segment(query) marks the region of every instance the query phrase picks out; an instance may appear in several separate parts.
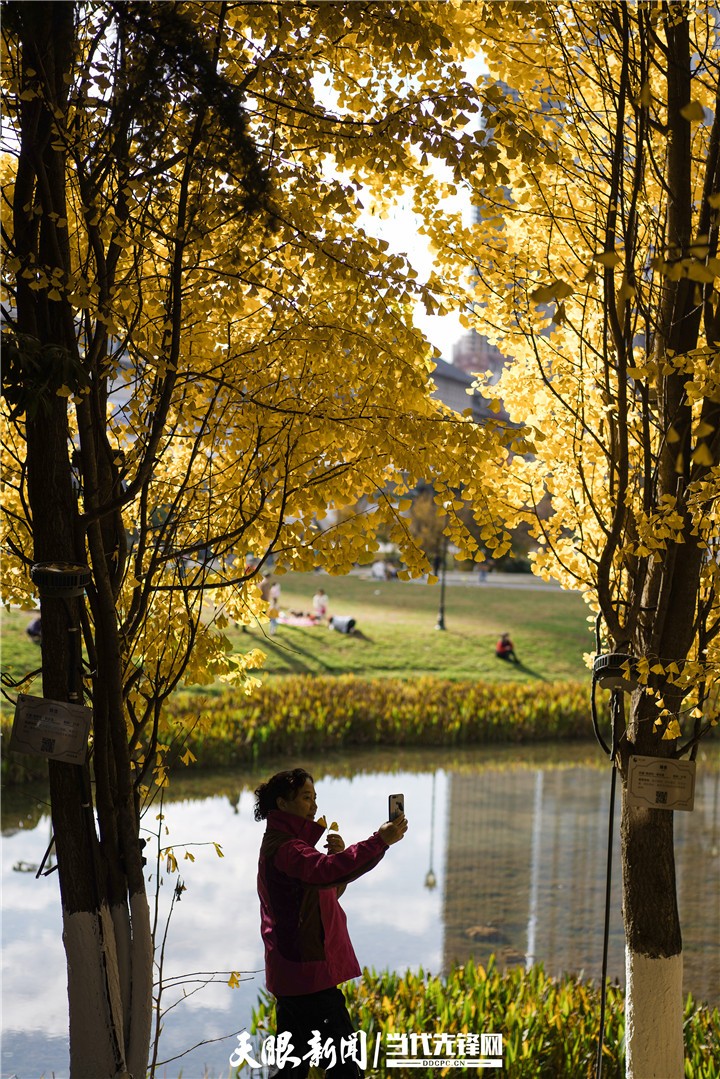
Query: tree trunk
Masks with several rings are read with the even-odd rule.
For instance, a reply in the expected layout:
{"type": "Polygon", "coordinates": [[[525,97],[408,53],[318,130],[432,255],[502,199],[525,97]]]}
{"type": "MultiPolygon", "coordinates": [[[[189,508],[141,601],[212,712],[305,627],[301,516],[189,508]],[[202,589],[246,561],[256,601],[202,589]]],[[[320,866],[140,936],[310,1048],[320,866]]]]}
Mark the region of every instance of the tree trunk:
{"type": "MultiPolygon", "coordinates": [[[[22,100],[20,153],[13,208],[14,249],[26,274],[17,273],[17,347],[30,350],[42,366],[38,376],[28,363],[26,428],[28,501],[32,522],[34,562],[86,563],[86,543],[73,486],[67,397],[56,393],[55,366],[62,364],[65,381],[81,370],[73,308],[65,298],[49,298],[50,286],[36,279],[38,268],[56,267],[69,275],[71,267],[66,220],[66,162],[63,148],[54,131],[55,119],[67,116],[67,81],[75,51],[75,5],[70,3],[17,3],[8,12],[21,48],[21,76],[26,95],[22,100]]],[[[152,940],[138,844],[119,678],[108,679],[106,670],[94,671],[95,684],[111,684],[116,693],[99,718],[94,700],[94,726],[109,714],[116,720],[113,750],[121,743],[124,753],[114,752],[118,770],[126,766],[120,782],[108,793],[101,779],[97,788],[104,807],[121,787],[122,801],[114,799],[121,842],[110,846],[98,839],[93,808],[89,767],[50,760],[49,771],[52,819],[57,858],[68,974],[71,1079],[140,1079],[146,1072],[152,1013],[152,940]]],[[[53,700],[82,702],[80,600],[41,595],[43,696],[53,700]]],[[[92,565],[96,580],[107,577],[107,567],[92,565]]]]}
{"type": "MultiPolygon", "coordinates": [[[[628,804],[626,784],[623,785],[621,847],[624,922],[626,947],[626,1074],[629,1079],[681,1079],[684,1073],[682,985],[682,941],[677,903],[673,837],[673,812],[632,807],[628,804]]],[[[639,737],[629,752],[661,756],[657,741],[650,745],[647,738],[639,737]]],[[[639,701],[634,710],[643,707],[639,701]]]]}
{"type": "MultiPolygon", "coordinates": [[[[628,806],[626,781],[623,787],[621,850],[623,882],[623,911],[626,945],[626,1057],[628,1079],[681,1079],[684,1073],[682,982],[683,977],[682,940],[677,902],[672,811],[628,806]]],[[[651,634],[638,642],[638,654],[672,657],[680,667],[689,651],[695,631],[694,619],[701,564],[701,549],[696,543],[684,543],[682,557],[672,547],[666,551],[662,570],[663,586],[656,594],[659,600],[650,626],[651,634]],[[663,589],[667,589],[668,600],[662,599],[663,589]]],[[[654,725],[659,715],[654,697],[641,691],[634,694],[629,725],[621,756],[625,779],[630,755],[669,757],[675,753],[676,739],[664,739],[654,725]]],[[[668,713],[676,718],[682,705],[682,693],[672,682],[663,682],[663,695],[668,713]]],[[[655,590],[649,582],[647,597],[655,590]]]]}
{"type": "MultiPolygon", "coordinates": [[[[682,1079],[684,1072],[682,981],[683,977],[682,938],[677,905],[672,811],[630,808],[624,786],[621,832],[621,847],[626,948],[626,1054],[628,1079],[682,1079]]],[[[665,666],[673,659],[680,669],[690,653],[695,635],[702,558],[685,502],[691,471],[691,437],[692,415],[686,373],[676,370],[663,379],[659,407],[662,431],[676,431],[676,440],[667,439],[662,446],[657,476],[658,496],[677,497],[677,511],[684,515],[683,546],[669,542],[661,560],[650,571],[642,607],[647,616],[635,643],[638,655],[660,658],[665,666]]],[[[667,216],[665,237],[669,259],[687,257],[692,242],[693,212],[690,123],[681,113],[692,98],[690,34],[687,7],[672,3],[666,8],[668,145],[666,169],[667,216]]],[[[655,354],[662,363],[667,355],[689,353],[697,344],[701,306],[694,301],[691,280],[666,281],[655,340],[655,354]]],[[[659,713],[652,698],[639,691],[634,698],[623,762],[626,767],[629,755],[672,756],[677,745],[674,739],[667,740],[653,727],[659,713]]],[[[670,716],[678,718],[684,694],[665,676],[659,686],[670,716]]]]}

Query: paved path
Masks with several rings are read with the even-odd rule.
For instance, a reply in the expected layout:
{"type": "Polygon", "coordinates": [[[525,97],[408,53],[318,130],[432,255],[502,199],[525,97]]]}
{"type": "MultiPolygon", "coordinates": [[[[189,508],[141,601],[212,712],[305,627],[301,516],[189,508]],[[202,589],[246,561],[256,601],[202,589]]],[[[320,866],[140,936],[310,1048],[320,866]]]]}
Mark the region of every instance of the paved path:
{"type": "Polygon", "coordinates": [[[561,590],[560,585],[555,581],[546,581],[530,573],[509,573],[495,572],[489,573],[484,581],[480,579],[477,573],[446,572],[446,585],[463,585],[480,588],[495,587],[517,589],[555,591],[561,590]]]}
{"type": "MultiPolygon", "coordinates": [[[[495,587],[528,590],[561,591],[560,585],[554,581],[548,582],[532,574],[526,573],[512,573],[490,572],[485,579],[481,580],[477,572],[470,573],[455,571],[447,571],[445,577],[446,585],[453,586],[458,585],[480,589],[495,587]]],[[[351,571],[352,575],[369,580],[376,580],[366,568],[351,571]]],[[[425,578],[414,579],[414,583],[425,583],[425,578]]]]}

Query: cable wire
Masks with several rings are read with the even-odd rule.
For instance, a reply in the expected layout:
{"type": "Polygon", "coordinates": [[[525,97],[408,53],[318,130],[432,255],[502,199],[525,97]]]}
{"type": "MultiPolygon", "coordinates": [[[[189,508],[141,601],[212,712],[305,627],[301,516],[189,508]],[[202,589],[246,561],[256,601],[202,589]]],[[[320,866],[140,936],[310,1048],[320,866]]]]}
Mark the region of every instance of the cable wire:
{"type": "MultiPolygon", "coordinates": [[[[622,691],[617,689],[612,692],[611,708],[612,726],[612,751],[608,750],[612,768],[608,825],[608,837],[606,867],[606,880],[602,967],[601,976],[601,992],[598,1043],[595,1073],[595,1079],[602,1079],[602,1056],[604,1044],[604,1031],[606,1004],[607,967],[608,957],[612,876],[612,861],[617,770],[616,757],[618,745],[618,719],[622,704],[622,691]]],[[[595,679],[593,679],[593,704],[594,702],[595,679]]],[[[594,723],[596,717],[593,709],[594,723]]]]}

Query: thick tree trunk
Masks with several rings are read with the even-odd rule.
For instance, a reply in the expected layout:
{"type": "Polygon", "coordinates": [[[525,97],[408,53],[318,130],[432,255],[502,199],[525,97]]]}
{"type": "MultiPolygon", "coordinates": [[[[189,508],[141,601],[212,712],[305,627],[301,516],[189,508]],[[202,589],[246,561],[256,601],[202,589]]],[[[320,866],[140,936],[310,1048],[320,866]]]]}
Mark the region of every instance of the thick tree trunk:
{"type": "MultiPolygon", "coordinates": [[[[132,1024],[135,1076],[143,1076],[146,1067],[151,1014],[148,969],[152,955],[148,908],[144,895],[135,899],[132,910],[137,923],[122,945],[128,972],[137,964],[138,978],[128,977],[126,1000],[121,992],[115,929],[106,901],[107,879],[95,826],[88,767],[50,761],[51,806],[60,883],[68,980],[71,1079],[112,1079],[129,1074],[126,1065],[126,1032],[132,1024]]],[[[76,514],[70,480],[64,407],[58,398],[51,417],[45,414],[42,424],[28,423],[28,482],[34,526],[35,560],[39,562],[78,562],[72,526],[76,514]]],[[[43,695],[52,700],[80,699],[77,601],[41,598],[43,681],[43,695]]],[[[123,917],[128,924],[127,906],[123,917]]]]}
{"type": "MultiPolygon", "coordinates": [[[[675,740],[664,740],[653,726],[658,714],[654,699],[643,692],[635,692],[626,738],[622,743],[621,758],[624,777],[621,828],[622,898],[626,948],[626,1072],[628,1079],[681,1079],[684,1074],[683,1010],[682,1003],[682,938],[677,901],[672,810],[637,808],[629,804],[627,793],[627,769],[631,755],[670,757],[675,749],[675,740]]],[[[674,629],[684,628],[672,641],[665,635],[666,648],[686,648],[687,628],[683,610],[678,609],[669,624],[674,629]]],[[[668,686],[665,696],[671,707],[674,690],[668,686]]],[[[694,608],[691,588],[683,601],[694,608]]]]}
{"type": "Polygon", "coordinates": [[[652,958],[633,951],[630,946],[626,944],[626,1079],[680,1079],[684,1076],[683,1007],[682,991],[683,969],[682,954],[661,958],[652,958]]]}
{"type": "MultiPolygon", "coordinates": [[[[682,982],[682,940],[677,901],[672,810],[638,808],[628,804],[626,782],[623,790],[621,849],[626,955],[626,1061],[628,1079],[683,1079],[684,1065],[682,982]]],[[[636,654],[663,657],[666,665],[672,658],[680,668],[689,653],[695,632],[695,622],[702,553],[696,542],[685,542],[679,555],[677,547],[666,550],[663,564],[658,564],[646,583],[645,605],[654,615],[640,631],[636,654]]],[[[662,738],[662,731],[654,728],[659,713],[654,697],[641,691],[634,695],[627,737],[622,743],[621,756],[625,778],[630,755],[670,757],[676,750],[676,740],[662,738]]],[[[669,716],[678,717],[684,693],[668,679],[662,683],[662,693],[669,716]]]]}
{"type": "MultiPolygon", "coordinates": [[[[111,593],[109,614],[105,604],[105,627],[111,620],[114,632],[100,654],[116,657],[111,677],[99,667],[94,673],[95,683],[107,688],[105,707],[96,707],[103,693],[94,694],[94,728],[114,720],[111,739],[105,738],[117,770],[108,790],[105,774],[98,777],[98,799],[106,819],[115,815],[120,843],[98,838],[92,801],[89,767],[51,761],[49,767],[52,817],[62,904],[64,946],[67,954],[71,1078],[80,1079],[141,1079],[146,1073],[152,1014],[152,939],[140,857],[122,701],[119,654],[111,593]]],[[[61,358],[70,381],[81,368],[73,309],[64,298],[50,300],[48,286],[32,289],[38,267],[57,267],[69,274],[71,268],[66,221],[66,161],[53,125],[67,110],[67,76],[74,60],[75,5],[70,3],[18,3],[8,12],[20,45],[23,84],[27,92],[22,104],[20,152],[13,210],[14,244],[24,271],[17,274],[17,327],[19,348],[31,348],[43,367],[37,380],[25,384],[28,500],[32,522],[34,562],[86,563],[86,543],[73,486],[67,398],[56,393],[53,365],[61,358]]],[[[80,600],[41,595],[43,696],[56,701],[82,701],[80,600]]],[[[108,572],[102,548],[92,567],[96,583],[101,579],[107,593],[108,572]]]]}
{"type": "Polygon", "coordinates": [[[623,910],[626,944],[626,1072],[628,1079],[681,1079],[684,1073],[682,985],[682,943],[676,897],[672,812],[630,807],[623,791],[621,834],[623,889],[623,910]]]}
{"type": "MultiPolygon", "coordinates": [[[[624,790],[621,832],[626,953],[626,1057],[628,1079],[683,1079],[684,1066],[682,983],[682,939],[677,905],[672,811],[631,808],[624,790]]],[[[646,585],[636,654],[683,666],[695,636],[702,553],[684,503],[690,478],[692,411],[684,373],[679,370],[663,378],[659,408],[662,431],[676,433],[676,440],[664,440],[657,475],[657,495],[677,498],[677,510],[685,516],[682,547],[669,543],[660,562],[651,567],[646,585]]],[[[690,33],[687,6],[677,3],[666,7],[668,132],[666,185],[667,203],[666,236],[668,258],[687,257],[692,241],[693,208],[690,123],[681,113],[692,97],[690,33]]],[[[701,305],[696,302],[691,280],[667,281],[655,339],[655,352],[658,359],[691,351],[697,344],[701,305]]],[[[676,741],[663,739],[653,726],[659,712],[649,696],[636,693],[623,758],[625,766],[631,753],[665,757],[674,754],[676,741]]],[[[669,715],[677,717],[684,695],[668,678],[660,687],[669,715]]]]}
{"type": "Polygon", "coordinates": [[[105,906],[98,912],[78,912],[71,914],[63,909],[63,936],[69,971],[68,983],[72,1079],[119,1079],[129,1074],[124,1064],[124,1047],[119,1035],[122,1030],[122,1004],[112,921],[105,906]]]}

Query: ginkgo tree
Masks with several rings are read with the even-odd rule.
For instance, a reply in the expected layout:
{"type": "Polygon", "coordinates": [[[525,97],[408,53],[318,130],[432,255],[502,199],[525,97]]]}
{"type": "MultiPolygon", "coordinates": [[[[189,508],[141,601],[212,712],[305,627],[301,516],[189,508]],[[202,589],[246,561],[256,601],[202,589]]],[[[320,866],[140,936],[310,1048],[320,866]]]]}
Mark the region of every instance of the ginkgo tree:
{"type": "Polygon", "coordinates": [[[716,722],[720,668],[720,313],[718,237],[720,218],[720,119],[718,69],[720,30],[717,7],[703,2],[467,3],[461,9],[481,43],[488,71],[475,82],[483,123],[461,137],[455,179],[472,193],[474,221],[448,223],[430,215],[432,195],[417,195],[442,258],[436,281],[438,293],[465,305],[469,322],[498,344],[509,359],[499,383],[483,391],[523,426],[529,450],[488,466],[486,475],[510,528],[524,521],[536,537],[535,571],[584,592],[597,618],[598,652],[616,656],[624,684],[612,690],[615,730],[603,739],[624,779],[621,836],[627,987],[627,1074],[635,1077],[682,1076],[683,1066],[682,941],[675,882],[672,811],[634,805],[627,795],[627,773],[633,756],[675,760],[694,755],[699,741],[716,722]],[[544,520],[537,507],[548,496],[553,510],[544,520]]]}
{"type": "MultiPolygon", "coordinates": [[[[36,599],[33,566],[89,567],[86,597],[41,592],[43,698],[92,706],[91,753],[85,765],[49,760],[50,792],[68,964],[72,1079],[145,1074],[151,1020],[152,940],[138,836],[147,787],[166,781],[162,706],[180,681],[206,682],[219,677],[247,690],[260,657],[231,655],[223,630],[228,621],[246,623],[264,612],[253,576],[271,555],[278,570],[322,565],[339,574],[372,555],[378,528],[398,543],[411,573],[426,566],[407,529],[405,495],[421,477],[433,483],[441,500],[462,484],[489,536],[495,528],[481,498],[482,464],[496,437],[431,399],[431,349],[410,323],[415,302],[436,303],[405,260],[359,229],[362,189],[379,201],[425,175],[424,155],[452,155],[466,100],[454,55],[465,34],[451,7],[431,4],[6,3],[2,31],[6,136],[2,161],[6,258],[3,282],[3,601],[29,606],[36,599]],[[331,515],[363,496],[372,500],[372,513],[331,515]]],[[[474,545],[460,521],[450,521],[455,536],[474,545]]]]}

